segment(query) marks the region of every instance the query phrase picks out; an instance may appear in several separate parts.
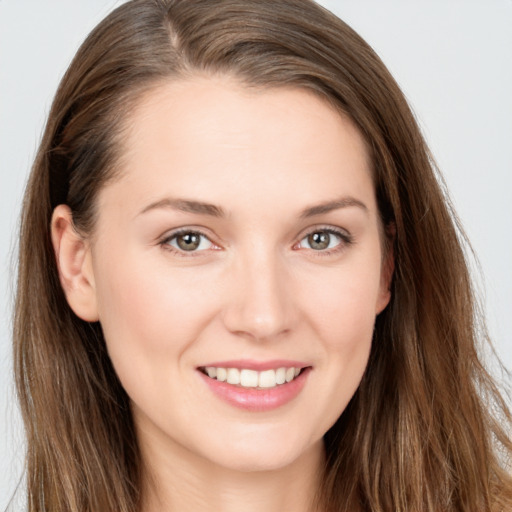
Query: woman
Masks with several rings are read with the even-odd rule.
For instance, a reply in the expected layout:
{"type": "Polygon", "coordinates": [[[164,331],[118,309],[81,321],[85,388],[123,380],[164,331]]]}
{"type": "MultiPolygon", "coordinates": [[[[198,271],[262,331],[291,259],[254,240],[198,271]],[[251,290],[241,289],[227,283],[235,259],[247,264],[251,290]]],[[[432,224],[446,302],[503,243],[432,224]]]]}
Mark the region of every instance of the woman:
{"type": "Polygon", "coordinates": [[[15,335],[17,383],[28,436],[27,470],[30,510],[298,510],[507,510],[512,503],[511,477],[504,461],[510,456],[510,413],[476,355],[478,320],[457,228],[434,175],[428,151],[400,90],[371,49],[346,25],[308,0],[264,1],[145,1],[124,3],[93,31],[74,59],[57,93],[27,191],[22,221],[15,335]]]}

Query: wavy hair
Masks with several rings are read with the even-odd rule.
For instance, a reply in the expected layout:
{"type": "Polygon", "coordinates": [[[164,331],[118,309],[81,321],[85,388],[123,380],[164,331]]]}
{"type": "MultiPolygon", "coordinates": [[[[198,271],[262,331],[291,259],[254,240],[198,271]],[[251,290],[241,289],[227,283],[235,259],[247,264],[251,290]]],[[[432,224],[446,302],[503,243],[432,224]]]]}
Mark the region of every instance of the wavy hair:
{"type": "Polygon", "coordinates": [[[138,512],[143,471],[128,399],[111,365],[99,323],[86,323],[71,312],[61,287],[50,237],[50,219],[55,206],[67,203],[78,231],[89,234],[94,230],[98,190],[119,174],[124,126],[137,99],[160,83],[198,74],[230,74],[247,86],[256,88],[299,87],[313,92],[353,119],[369,148],[380,215],[385,226],[392,226],[395,264],[391,303],[377,319],[369,363],[361,384],[345,411],[325,436],[327,459],[320,499],[328,511],[393,512],[494,512],[512,510],[511,453],[511,415],[493,380],[482,364],[477,349],[486,338],[483,320],[474,297],[463,245],[465,238],[445,193],[443,183],[405,98],[393,78],[369,45],[341,20],[309,0],[131,0],[119,7],[94,29],[79,50],[58,88],[27,187],[21,220],[19,269],[14,328],[15,377],[27,434],[27,477],[29,512],[138,512]]]}

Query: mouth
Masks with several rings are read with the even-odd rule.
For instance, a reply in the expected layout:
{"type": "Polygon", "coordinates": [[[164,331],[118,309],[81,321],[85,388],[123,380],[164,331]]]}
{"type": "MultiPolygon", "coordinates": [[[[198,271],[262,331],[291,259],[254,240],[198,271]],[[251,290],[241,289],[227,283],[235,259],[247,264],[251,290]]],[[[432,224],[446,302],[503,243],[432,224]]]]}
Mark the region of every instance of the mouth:
{"type": "Polygon", "coordinates": [[[204,366],[197,369],[212,380],[214,380],[243,388],[267,390],[281,386],[291,382],[301,375],[308,367],[292,366],[282,366],[278,368],[259,371],[254,369],[217,366],[204,366]]]}
{"type": "Polygon", "coordinates": [[[298,397],[305,386],[313,367],[301,363],[281,360],[263,363],[248,361],[234,361],[214,363],[196,368],[198,373],[213,395],[232,406],[251,412],[258,412],[271,411],[284,406],[298,397]]]}

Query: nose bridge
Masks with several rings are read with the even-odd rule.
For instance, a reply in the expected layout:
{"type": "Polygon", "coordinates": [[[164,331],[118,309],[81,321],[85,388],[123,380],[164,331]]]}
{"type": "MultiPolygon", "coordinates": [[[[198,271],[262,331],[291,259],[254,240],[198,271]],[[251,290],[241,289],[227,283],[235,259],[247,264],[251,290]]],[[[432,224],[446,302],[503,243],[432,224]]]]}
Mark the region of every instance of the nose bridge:
{"type": "Polygon", "coordinates": [[[271,338],[279,335],[291,329],[293,322],[293,304],[290,290],[289,275],[284,262],[280,254],[271,248],[261,246],[245,251],[236,258],[231,278],[232,290],[231,299],[227,305],[224,317],[226,326],[230,331],[260,340],[271,338]]]}

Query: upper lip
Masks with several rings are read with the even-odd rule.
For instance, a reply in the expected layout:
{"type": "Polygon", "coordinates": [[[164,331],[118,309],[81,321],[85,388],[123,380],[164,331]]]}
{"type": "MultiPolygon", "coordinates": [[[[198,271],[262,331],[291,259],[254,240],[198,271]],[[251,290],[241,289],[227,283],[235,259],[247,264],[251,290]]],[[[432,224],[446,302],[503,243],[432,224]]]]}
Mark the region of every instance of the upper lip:
{"type": "Polygon", "coordinates": [[[292,367],[297,368],[304,368],[311,365],[300,361],[280,359],[262,361],[243,359],[239,360],[216,361],[199,366],[199,368],[213,367],[228,368],[249,369],[257,371],[263,371],[273,369],[275,370],[283,367],[288,368],[292,367]]]}

